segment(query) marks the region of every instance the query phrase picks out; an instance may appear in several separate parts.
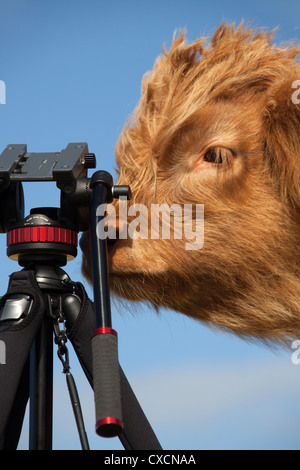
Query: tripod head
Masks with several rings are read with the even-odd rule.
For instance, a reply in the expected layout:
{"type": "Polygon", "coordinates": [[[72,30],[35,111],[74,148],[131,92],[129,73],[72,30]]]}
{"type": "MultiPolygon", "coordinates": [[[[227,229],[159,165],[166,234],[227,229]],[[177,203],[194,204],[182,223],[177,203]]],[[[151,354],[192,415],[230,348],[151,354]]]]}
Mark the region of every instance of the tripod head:
{"type": "Polygon", "coordinates": [[[65,149],[60,152],[46,153],[27,153],[27,146],[23,144],[8,145],[0,156],[0,233],[7,233],[7,255],[18,262],[23,267],[28,261],[28,257],[35,262],[44,261],[62,266],[77,255],[77,232],[88,230],[90,208],[95,180],[106,187],[106,202],[108,203],[122,195],[130,198],[130,188],[126,186],[114,186],[112,176],[104,171],[97,171],[92,178],[88,178],[87,170],[96,167],[96,159],[95,154],[89,153],[87,143],[69,143],[65,149]],[[27,217],[24,217],[24,196],[22,182],[34,182],[37,181],[54,181],[61,192],[60,203],[60,208],[34,208],[27,217]]]}

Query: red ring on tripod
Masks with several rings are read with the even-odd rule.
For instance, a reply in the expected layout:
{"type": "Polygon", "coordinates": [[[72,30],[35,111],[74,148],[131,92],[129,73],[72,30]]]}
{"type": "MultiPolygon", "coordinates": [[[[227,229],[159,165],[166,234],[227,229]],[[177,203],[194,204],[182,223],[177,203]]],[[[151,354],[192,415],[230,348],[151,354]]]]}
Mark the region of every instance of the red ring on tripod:
{"type": "Polygon", "coordinates": [[[13,229],[7,233],[7,245],[8,247],[12,245],[26,243],[38,243],[42,242],[55,243],[66,244],[70,245],[77,246],[77,232],[73,231],[74,230],[59,227],[43,226],[30,226],[28,227],[24,227],[13,229]]]}
{"type": "Polygon", "coordinates": [[[117,418],[111,417],[105,417],[107,418],[100,419],[96,424],[96,433],[102,437],[115,437],[119,435],[122,431],[123,429],[123,424],[121,420],[117,418]]]}
{"type": "Polygon", "coordinates": [[[95,329],[92,335],[92,338],[98,335],[103,334],[109,334],[113,335],[117,337],[118,336],[117,332],[113,329],[109,327],[103,327],[95,329]]]}

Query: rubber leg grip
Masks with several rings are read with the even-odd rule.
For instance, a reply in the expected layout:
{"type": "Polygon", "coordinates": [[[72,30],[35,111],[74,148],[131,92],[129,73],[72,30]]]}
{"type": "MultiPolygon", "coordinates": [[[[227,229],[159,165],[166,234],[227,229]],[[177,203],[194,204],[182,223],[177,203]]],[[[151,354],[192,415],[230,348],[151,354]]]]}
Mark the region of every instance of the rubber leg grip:
{"type": "Polygon", "coordinates": [[[122,417],[121,397],[120,374],[120,370],[118,356],[118,344],[117,333],[110,328],[98,328],[94,333],[92,340],[93,370],[93,384],[95,401],[96,423],[96,430],[97,434],[103,437],[114,437],[120,434],[123,428],[122,417]]]}

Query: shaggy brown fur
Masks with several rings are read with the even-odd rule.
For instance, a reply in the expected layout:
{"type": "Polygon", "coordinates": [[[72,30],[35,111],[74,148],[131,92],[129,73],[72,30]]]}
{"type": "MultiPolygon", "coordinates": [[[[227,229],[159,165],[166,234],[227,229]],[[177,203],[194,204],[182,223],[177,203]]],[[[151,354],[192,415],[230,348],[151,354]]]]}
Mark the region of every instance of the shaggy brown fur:
{"type": "MultiPolygon", "coordinates": [[[[136,239],[118,240],[110,251],[111,289],[120,296],[132,300],[150,301],[155,308],[166,307],[240,335],[283,343],[299,335],[300,317],[300,274],[299,265],[300,243],[300,106],[292,102],[293,82],[300,79],[300,67],[296,59],[300,46],[274,47],[273,34],[244,27],[221,24],[208,44],[203,38],[187,45],[184,33],[175,36],[170,50],[158,58],[152,72],[146,74],[143,80],[141,100],[124,130],[116,147],[116,158],[119,169],[119,184],[130,184],[133,195],[132,204],[138,202],[148,206],[152,203],[194,203],[205,204],[204,247],[197,251],[186,251],[185,240],[152,240],[136,239]]],[[[91,275],[89,246],[83,241],[84,258],[83,271],[90,280],[91,275]]]]}

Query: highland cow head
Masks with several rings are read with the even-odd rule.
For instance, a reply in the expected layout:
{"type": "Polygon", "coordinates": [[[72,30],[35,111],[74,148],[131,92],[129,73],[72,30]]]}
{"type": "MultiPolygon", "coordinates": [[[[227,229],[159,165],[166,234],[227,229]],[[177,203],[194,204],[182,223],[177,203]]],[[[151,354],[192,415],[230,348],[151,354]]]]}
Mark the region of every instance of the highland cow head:
{"type": "MultiPolygon", "coordinates": [[[[300,273],[299,269],[300,233],[299,217],[300,197],[300,106],[292,102],[293,84],[300,76],[300,67],[296,60],[300,48],[295,46],[275,47],[272,34],[254,31],[241,25],[237,28],[222,24],[208,43],[204,38],[187,45],[184,34],[175,36],[170,50],[156,60],[153,70],[144,76],[140,102],[122,133],[115,150],[119,174],[118,184],[130,184],[133,197],[128,203],[129,225],[138,203],[148,208],[148,236],[119,237],[109,244],[110,275],[112,291],[122,297],[132,300],[150,301],[156,309],[166,307],[240,335],[275,341],[284,341],[298,334],[300,323],[300,273]],[[179,207],[200,205],[204,207],[204,244],[198,249],[187,249],[187,236],[151,237],[151,208],[153,204],[179,207]]],[[[83,242],[83,272],[91,280],[89,244],[83,242]]],[[[197,211],[192,209],[193,234],[197,225],[197,211]]],[[[175,228],[174,213],[170,211],[170,226],[175,228]]],[[[115,222],[116,234],[125,229],[115,222]]],[[[121,207],[118,202],[113,205],[118,216],[121,207]]]]}

